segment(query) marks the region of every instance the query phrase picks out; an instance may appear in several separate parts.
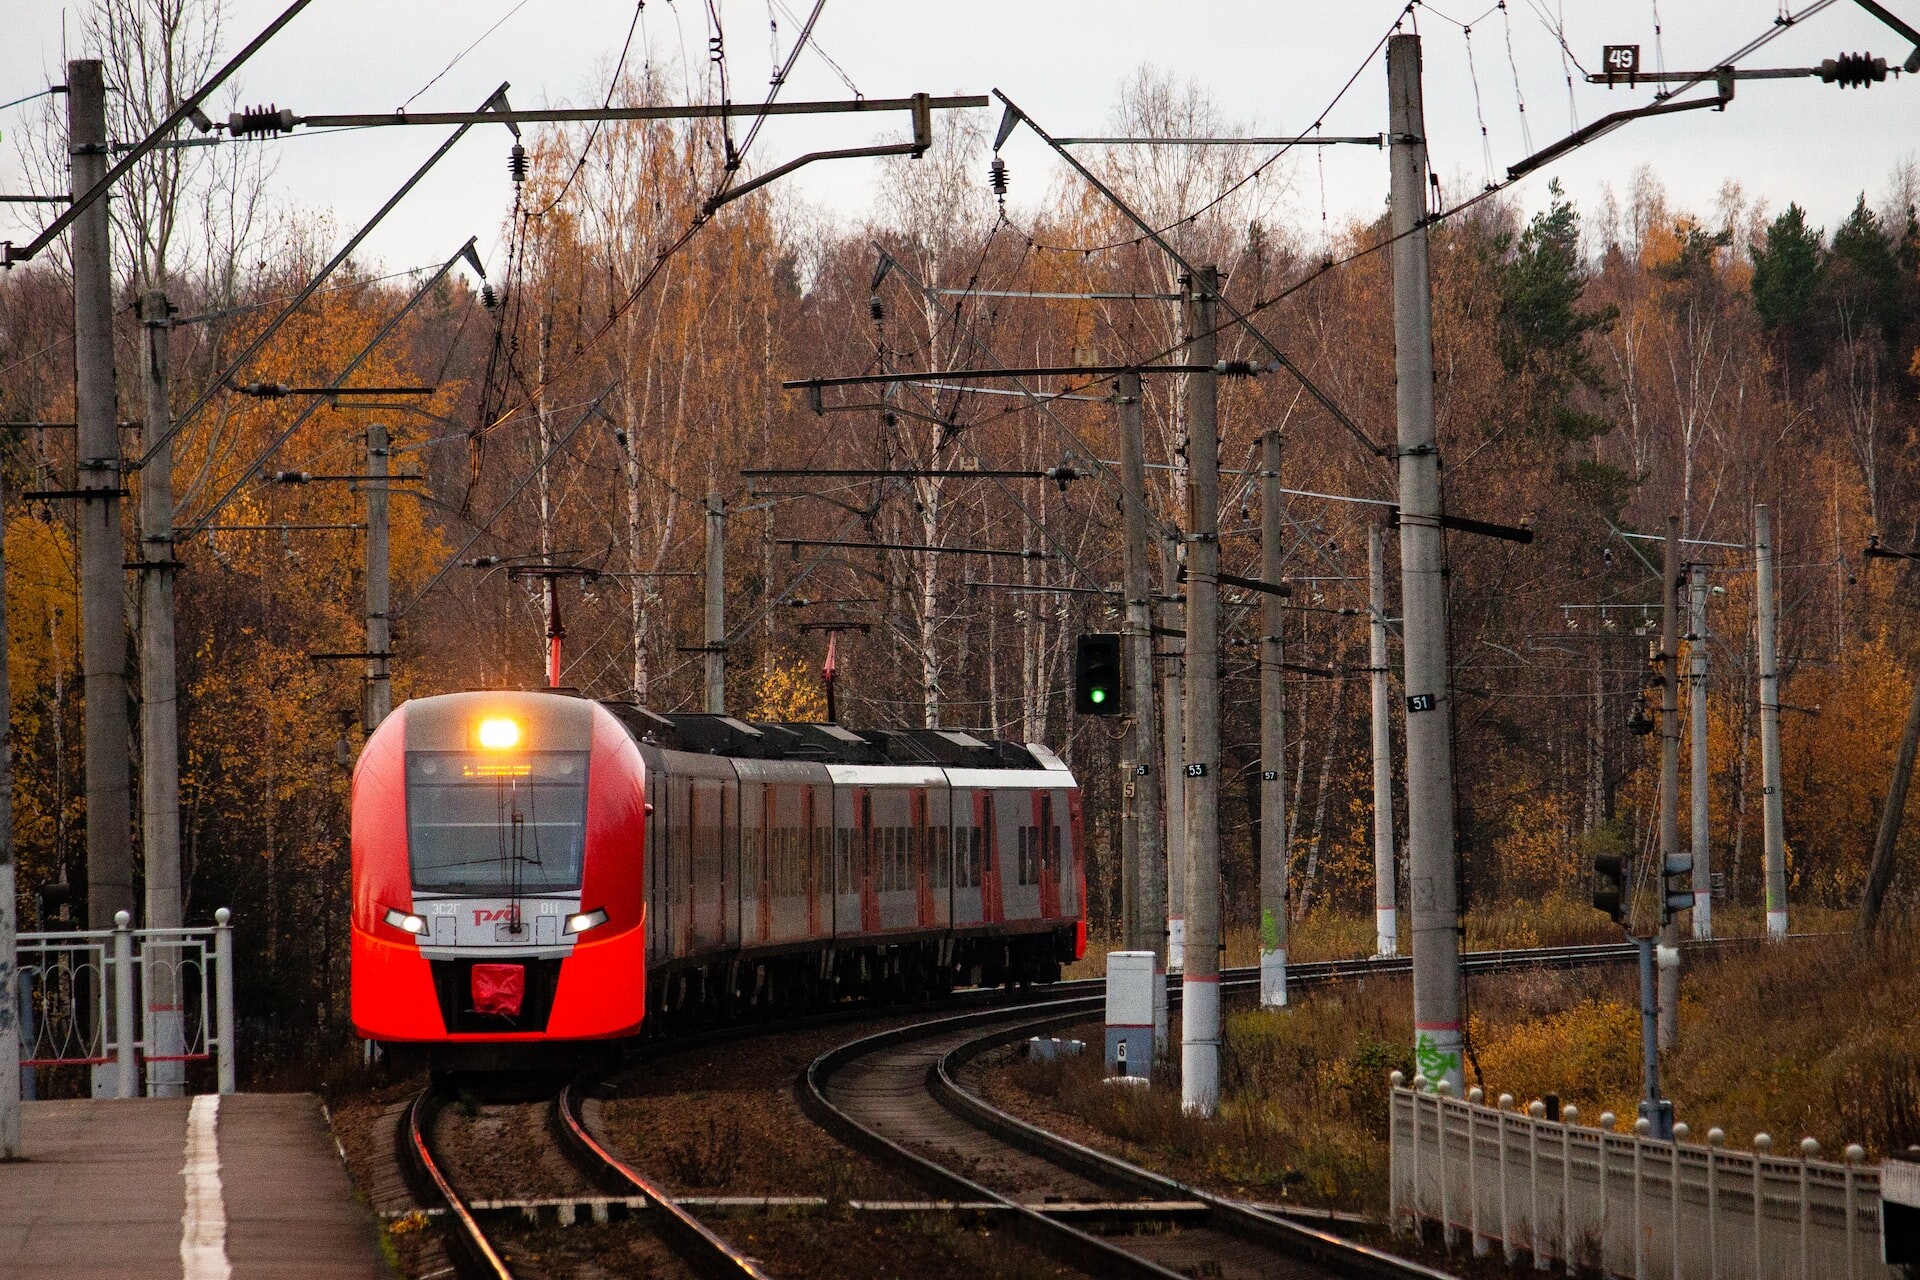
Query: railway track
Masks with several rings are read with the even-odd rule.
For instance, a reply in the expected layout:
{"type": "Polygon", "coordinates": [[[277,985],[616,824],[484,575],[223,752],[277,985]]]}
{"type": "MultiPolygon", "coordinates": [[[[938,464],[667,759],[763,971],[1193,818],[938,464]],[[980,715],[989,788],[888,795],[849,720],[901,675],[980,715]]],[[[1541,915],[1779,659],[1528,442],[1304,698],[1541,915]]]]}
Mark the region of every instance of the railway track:
{"type": "MultiPolygon", "coordinates": [[[[551,1126],[570,1162],[587,1182],[608,1194],[610,1202],[625,1216],[643,1212],[646,1226],[692,1273],[715,1280],[769,1280],[757,1264],[697,1220],[653,1182],[618,1158],[593,1135],[582,1112],[587,1080],[575,1080],[551,1101],[551,1126]]],[[[398,1134],[402,1164],[421,1204],[439,1211],[448,1257],[458,1274],[471,1280],[523,1280],[528,1270],[516,1267],[510,1252],[482,1220],[496,1205],[474,1200],[461,1192],[433,1141],[435,1120],[450,1099],[442,1087],[429,1085],[406,1110],[398,1134]]]]}
{"type": "MultiPolygon", "coordinates": [[[[987,1103],[959,1083],[962,1066],[996,1047],[1095,1016],[1103,1011],[1103,996],[1074,991],[1029,1011],[978,1011],[945,1017],[852,1040],[814,1059],[800,1084],[802,1104],[823,1127],[849,1145],[898,1168],[944,1196],[975,1204],[992,1204],[1031,1243],[1092,1274],[1132,1277],[1353,1277],[1433,1280],[1441,1272],[1201,1190],[1052,1134],[987,1103]]],[[[1467,972],[1487,973],[1526,968],[1565,968],[1625,961],[1636,955],[1632,945],[1605,944],[1474,953],[1462,958],[1467,972]]],[[[1332,962],[1290,966],[1290,982],[1307,987],[1336,980],[1408,973],[1409,959],[1332,962]]],[[[1229,992],[1257,989],[1257,971],[1243,969],[1222,975],[1229,992]]]]}
{"type": "MultiPolygon", "coordinates": [[[[1219,1275],[1432,1277],[1441,1274],[1209,1194],[1067,1141],[989,1106],[959,1083],[964,1064],[1006,1042],[1101,1014],[1103,979],[1061,983],[1023,997],[973,991],[946,1002],[944,1016],[849,1041],[812,1061],[801,1082],[801,1106],[834,1135],[975,1213],[988,1213],[1048,1255],[1095,1274],[1125,1276],[1219,1275]]],[[[583,1076],[553,1097],[548,1124],[569,1165],[622,1216],[633,1214],[690,1273],[712,1277],[764,1277],[761,1264],[702,1222],[596,1136],[586,1114],[588,1096],[601,1081],[583,1076]]],[[[527,1277],[545,1270],[515,1264],[514,1250],[499,1243],[498,1203],[465,1197],[433,1141],[435,1119],[451,1099],[443,1089],[430,1086],[406,1109],[396,1134],[402,1163],[418,1202],[440,1219],[449,1259],[462,1277],[527,1277]]],[[[1594,945],[1473,953],[1462,959],[1473,973],[1616,962],[1635,955],[1630,945],[1594,945]]],[[[647,1049],[667,1052],[894,1013],[898,1008],[835,1012],[758,1027],[744,1026],[657,1042],[647,1049]]],[[[1398,958],[1291,965],[1295,985],[1407,973],[1411,962],[1398,958]]],[[[1227,990],[1249,990],[1257,984],[1256,969],[1225,971],[1227,990]]]]}

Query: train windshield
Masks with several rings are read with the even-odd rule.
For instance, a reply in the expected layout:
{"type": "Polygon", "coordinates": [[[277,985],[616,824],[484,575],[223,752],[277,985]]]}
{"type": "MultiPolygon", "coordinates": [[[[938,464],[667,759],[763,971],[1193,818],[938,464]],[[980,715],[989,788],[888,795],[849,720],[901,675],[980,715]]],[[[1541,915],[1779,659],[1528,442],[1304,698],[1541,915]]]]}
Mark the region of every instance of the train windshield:
{"type": "Polygon", "coordinates": [[[408,829],[413,885],[418,890],[511,895],[577,888],[580,884],[586,821],[588,752],[523,752],[505,759],[494,753],[408,752],[406,765],[408,829]]]}

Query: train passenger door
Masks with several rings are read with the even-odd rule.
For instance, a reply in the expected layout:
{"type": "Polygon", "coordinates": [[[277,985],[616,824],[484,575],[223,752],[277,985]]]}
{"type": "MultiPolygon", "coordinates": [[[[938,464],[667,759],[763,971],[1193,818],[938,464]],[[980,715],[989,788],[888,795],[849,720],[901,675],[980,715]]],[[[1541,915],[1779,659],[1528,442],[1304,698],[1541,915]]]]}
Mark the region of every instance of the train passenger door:
{"type": "Polygon", "coordinates": [[[856,792],[855,814],[856,818],[855,853],[859,863],[860,928],[863,933],[877,933],[881,927],[880,907],[875,877],[878,852],[875,839],[873,791],[869,788],[859,788],[856,792]]]}
{"type": "Polygon", "coordinates": [[[1035,840],[1037,844],[1038,902],[1039,916],[1049,919],[1057,918],[1060,910],[1059,860],[1058,854],[1059,829],[1055,824],[1055,804],[1051,791],[1036,791],[1034,795],[1035,840]]]}
{"type": "Polygon", "coordinates": [[[817,810],[819,789],[811,784],[802,788],[802,812],[801,821],[806,843],[806,876],[805,881],[806,903],[805,928],[807,937],[817,937],[821,931],[822,862],[825,856],[821,838],[823,832],[830,839],[831,829],[820,825],[817,810]]]}
{"type": "Polygon", "coordinates": [[[982,921],[986,923],[999,923],[1005,919],[1002,879],[1001,842],[999,838],[996,807],[992,790],[983,787],[974,791],[974,816],[979,840],[982,846],[980,856],[982,921]]]}

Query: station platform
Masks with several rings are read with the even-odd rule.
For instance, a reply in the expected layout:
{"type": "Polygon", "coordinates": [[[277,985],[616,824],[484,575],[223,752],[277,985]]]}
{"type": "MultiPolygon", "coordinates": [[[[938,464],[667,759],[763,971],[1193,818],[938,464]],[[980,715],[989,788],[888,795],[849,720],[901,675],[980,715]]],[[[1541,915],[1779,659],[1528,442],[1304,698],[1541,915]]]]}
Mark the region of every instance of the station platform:
{"type": "Polygon", "coordinates": [[[151,1278],[193,1280],[275,1280],[314,1277],[330,1280],[377,1280],[392,1275],[381,1256],[373,1217],[355,1197],[315,1097],[305,1094],[239,1094],[176,1099],[37,1101],[22,1104],[23,1161],[0,1165],[0,1277],[151,1278]]]}

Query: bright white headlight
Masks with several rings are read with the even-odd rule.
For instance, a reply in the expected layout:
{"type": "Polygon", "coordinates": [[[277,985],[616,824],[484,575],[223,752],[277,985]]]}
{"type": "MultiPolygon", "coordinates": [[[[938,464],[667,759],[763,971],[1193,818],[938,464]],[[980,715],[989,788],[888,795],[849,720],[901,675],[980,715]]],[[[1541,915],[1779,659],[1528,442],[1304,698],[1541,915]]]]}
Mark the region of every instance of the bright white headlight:
{"type": "Polygon", "coordinates": [[[607,922],[609,918],[607,911],[599,908],[567,916],[564,927],[564,934],[571,935],[583,933],[607,922]]]}
{"type": "Polygon", "coordinates": [[[428,930],[427,922],[419,916],[402,912],[396,909],[388,908],[384,915],[385,922],[391,926],[413,935],[424,935],[428,930]]]}

